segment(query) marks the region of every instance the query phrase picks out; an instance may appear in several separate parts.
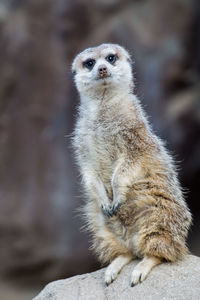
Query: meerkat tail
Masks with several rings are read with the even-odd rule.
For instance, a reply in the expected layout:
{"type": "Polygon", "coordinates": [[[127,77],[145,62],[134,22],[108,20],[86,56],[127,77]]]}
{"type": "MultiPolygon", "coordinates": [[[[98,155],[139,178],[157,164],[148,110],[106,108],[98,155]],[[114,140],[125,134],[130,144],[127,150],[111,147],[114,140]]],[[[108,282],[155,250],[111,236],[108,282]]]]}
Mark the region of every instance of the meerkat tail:
{"type": "Polygon", "coordinates": [[[157,257],[152,256],[150,257],[145,256],[141,262],[137,264],[133,271],[131,275],[131,287],[132,287],[139,283],[140,281],[140,283],[145,280],[147,276],[153,268],[157,265],[161,263],[161,259],[157,257]]]}
{"type": "Polygon", "coordinates": [[[111,263],[107,268],[105,274],[105,282],[107,286],[114,281],[119,273],[123,267],[131,261],[133,257],[129,254],[125,255],[121,255],[114,259],[111,263]]]}

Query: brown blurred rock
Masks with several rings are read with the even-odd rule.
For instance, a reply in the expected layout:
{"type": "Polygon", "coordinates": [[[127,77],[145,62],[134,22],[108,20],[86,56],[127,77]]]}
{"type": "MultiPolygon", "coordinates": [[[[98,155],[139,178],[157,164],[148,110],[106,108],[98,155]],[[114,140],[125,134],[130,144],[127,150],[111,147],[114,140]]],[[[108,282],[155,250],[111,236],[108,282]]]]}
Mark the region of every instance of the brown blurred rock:
{"type": "Polygon", "coordinates": [[[1,97],[0,108],[0,141],[1,145],[0,158],[0,197],[1,201],[0,214],[0,274],[15,277],[49,280],[58,276],[65,270],[72,274],[76,270],[88,263],[87,244],[83,235],[79,233],[80,222],[76,220],[74,210],[78,205],[79,199],[75,198],[75,173],[70,155],[69,138],[64,137],[72,122],[72,114],[69,103],[70,99],[67,95],[68,81],[66,77],[67,69],[67,62],[62,49],[62,44],[57,37],[57,18],[53,1],[33,1],[22,2],[17,9],[10,6],[6,17],[1,24],[0,42],[0,93],[1,97]],[[85,261],[80,261],[80,251],[84,256],[85,261]],[[74,270],[74,257],[78,265],[74,270]]]}

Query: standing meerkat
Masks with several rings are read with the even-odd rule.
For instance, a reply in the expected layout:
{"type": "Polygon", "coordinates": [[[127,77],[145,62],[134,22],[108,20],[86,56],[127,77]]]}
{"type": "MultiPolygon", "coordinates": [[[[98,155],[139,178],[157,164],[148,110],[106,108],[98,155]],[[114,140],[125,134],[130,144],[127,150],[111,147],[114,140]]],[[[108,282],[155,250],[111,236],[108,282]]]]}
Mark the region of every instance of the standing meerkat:
{"type": "Polygon", "coordinates": [[[81,101],[73,139],[77,161],[79,165],[86,194],[86,204],[84,209],[87,220],[88,229],[92,234],[93,242],[92,247],[102,263],[109,263],[105,273],[105,284],[109,284],[115,279],[122,268],[133,259],[137,257],[142,259],[133,270],[131,276],[131,287],[143,281],[147,276],[151,269],[165,260],[173,262],[187,254],[186,239],[191,220],[191,215],[184,200],[173,161],[171,157],[166,150],[162,142],[153,132],[149,124],[139,101],[133,93],[133,79],[130,56],[126,50],[117,44],[103,44],[97,47],[89,48],[77,55],[73,63],[72,68],[75,78],[75,83],[80,95],[81,101]]]}

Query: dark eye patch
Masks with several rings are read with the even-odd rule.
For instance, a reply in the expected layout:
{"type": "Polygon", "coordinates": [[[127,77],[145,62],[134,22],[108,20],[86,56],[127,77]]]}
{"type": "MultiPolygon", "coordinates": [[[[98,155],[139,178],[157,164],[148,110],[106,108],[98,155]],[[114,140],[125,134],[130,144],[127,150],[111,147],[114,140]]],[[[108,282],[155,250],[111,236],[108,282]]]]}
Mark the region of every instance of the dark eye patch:
{"type": "Polygon", "coordinates": [[[94,59],[87,59],[87,60],[83,62],[83,66],[89,69],[90,70],[93,68],[96,62],[94,59]]]}
{"type": "Polygon", "coordinates": [[[118,58],[118,56],[114,54],[109,54],[106,58],[106,59],[109,63],[114,64],[118,58]]]}

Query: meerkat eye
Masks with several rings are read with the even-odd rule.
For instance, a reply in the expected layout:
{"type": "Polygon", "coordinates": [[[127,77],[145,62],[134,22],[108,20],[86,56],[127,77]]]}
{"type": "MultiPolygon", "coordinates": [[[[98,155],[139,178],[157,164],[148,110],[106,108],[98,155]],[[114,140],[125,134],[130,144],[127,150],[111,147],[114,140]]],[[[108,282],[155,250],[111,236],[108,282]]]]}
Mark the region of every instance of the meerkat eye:
{"type": "Polygon", "coordinates": [[[117,55],[111,54],[109,54],[106,58],[106,59],[109,63],[114,64],[117,59],[118,59],[117,55]]]}
{"type": "Polygon", "coordinates": [[[83,66],[89,69],[90,70],[94,67],[95,63],[95,60],[93,59],[87,59],[84,63],[83,61],[83,66]]]}

